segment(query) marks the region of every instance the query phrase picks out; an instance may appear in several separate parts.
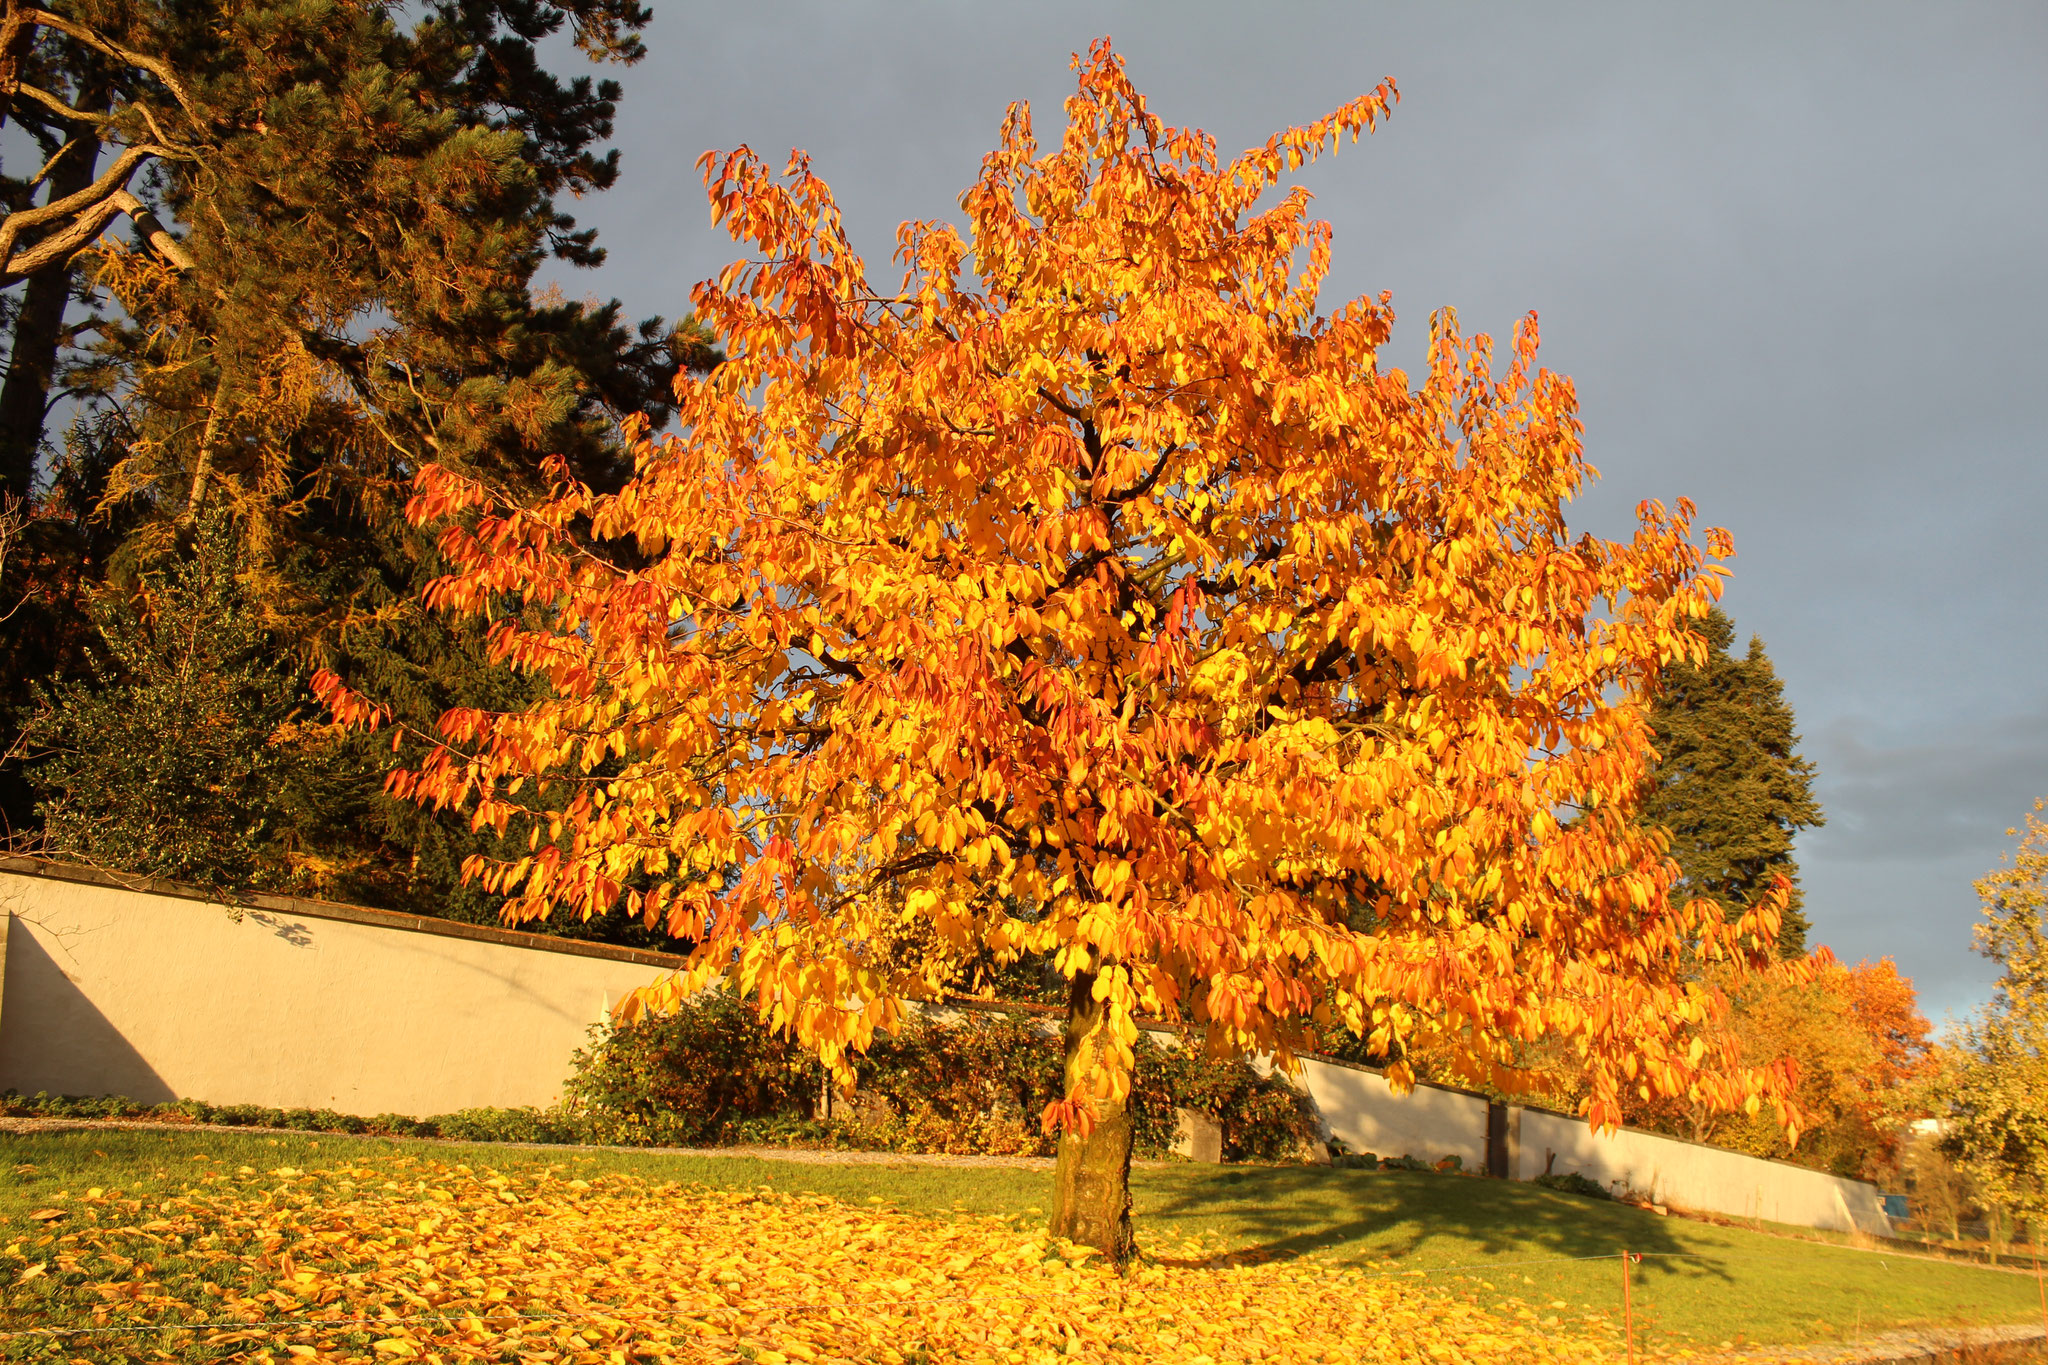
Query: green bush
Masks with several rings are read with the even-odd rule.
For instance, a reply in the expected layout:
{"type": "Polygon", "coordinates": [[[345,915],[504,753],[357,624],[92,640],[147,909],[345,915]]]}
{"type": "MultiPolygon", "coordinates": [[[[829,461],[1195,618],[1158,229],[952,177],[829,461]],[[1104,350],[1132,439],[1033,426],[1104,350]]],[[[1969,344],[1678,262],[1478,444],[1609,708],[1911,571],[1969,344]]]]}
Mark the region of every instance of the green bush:
{"type": "Polygon", "coordinates": [[[1384,1170],[1433,1173],[1435,1169],[1430,1163],[1406,1154],[1400,1156],[1379,1159],[1379,1168],[1384,1170]]]}
{"type": "Polygon", "coordinates": [[[565,1107],[580,1118],[595,1141],[639,1145],[703,1145],[732,1140],[720,1136],[731,1125],[746,1120],[781,1116],[807,1117],[821,1093],[825,1073],[819,1063],[788,1039],[772,1033],[736,998],[713,994],[675,1012],[596,1031],[592,1047],[577,1052],[565,1091],[565,1107]]]}
{"type": "Polygon", "coordinates": [[[1600,1199],[1609,1199],[1613,1197],[1611,1191],[1597,1182],[1577,1172],[1538,1175],[1531,1182],[1545,1188],[1600,1199]]]}
{"type": "MultiPolygon", "coordinates": [[[[1058,1040],[1032,1014],[973,1011],[948,1019],[915,1016],[856,1061],[857,1087],[851,1103],[836,1098],[825,1118],[826,1072],[807,1052],[762,1024],[752,1009],[731,996],[713,993],[671,1014],[603,1030],[577,1058],[565,1106],[605,1141],[700,1145],[789,1144],[958,1153],[1050,1155],[1054,1144],[1039,1130],[1039,1115],[1062,1091],[1062,1057],[1058,1040]]],[[[1285,1160],[1316,1139],[1316,1122],[1303,1097],[1279,1078],[1261,1076],[1242,1060],[1212,1060],[1189,1048],[1162,1047],[1141,1034],[1132,1097],[1135,1148],[1141,1155],[1163,1155],[1178,1131],[1177,1108],[1195,1109],[1220,1123],[1226,1160],[1285,1160]]]]}
{"type": "Polygon", "coordinates": [[[529,1106],[509,1109],[493,1108],[471,1108],[425,1120],[434,1127],[438,1136],[449,1139],[476,1142],[512,1142],[546,1144],[578,1143],[584,1141],[584,1126],[558,1110],[543,1110],[529,1106]]]}

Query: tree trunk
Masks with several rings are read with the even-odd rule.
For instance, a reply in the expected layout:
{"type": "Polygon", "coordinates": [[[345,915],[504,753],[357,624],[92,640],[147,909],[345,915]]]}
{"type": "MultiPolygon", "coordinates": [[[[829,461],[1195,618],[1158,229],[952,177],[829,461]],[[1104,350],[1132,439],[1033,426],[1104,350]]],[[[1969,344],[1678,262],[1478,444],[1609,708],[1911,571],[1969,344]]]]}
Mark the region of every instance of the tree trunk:
{"type": "Polygon", "coordinates": [[[37,32],[37,25],[28,19],[26,11],[31,7],[18,0],[5,0],[0,5],[0,127],[4,127],[7,115],[12,112],[12,103],[18,94],[22,66],[37,32]]]}
{"type": "MultiPolygon", "coordinates": [[[[51,264],[28,278],[14,331],[4,384],[0,384],[0,493],[31,497],[36,457],[40,450],[73,275],[69,260],[51,264]]],[[[91,185],[100,149],[96,135],[89,132],[74,137],[51,174],[44,202],[56,202],[91,185]]]]}
{"type": "Polygon", "coordinates": [[[1108,1004],[1092,999],[1093,974],[1083,974],[1071,982],[1065,1050],[1065,1095],[1068,1100],[1088,1099],[1094,1113],[1094,1126],[1085,1138],[1070,1128],[1060,1138],[1057,1153],[1055,1209],[1049,1231],[1077,1244],[1094,1248],[1118,1266],[1125,1264],[1134,1248],[1128,1183],[1134,1132],[1127,1098],[1112,1103],[1099,1097],[1107,1068],[1117,1065],[1108,1004]]]}

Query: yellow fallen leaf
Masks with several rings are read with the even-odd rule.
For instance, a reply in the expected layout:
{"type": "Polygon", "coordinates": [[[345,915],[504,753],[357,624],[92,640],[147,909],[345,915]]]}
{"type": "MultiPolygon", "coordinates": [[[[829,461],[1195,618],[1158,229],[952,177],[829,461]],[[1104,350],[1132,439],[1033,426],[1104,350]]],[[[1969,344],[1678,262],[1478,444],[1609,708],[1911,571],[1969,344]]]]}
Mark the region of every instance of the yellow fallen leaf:
{"type": "MultiPolygon", "coordinates": [[[[1367,1365],[1440,1359],[1466,1365],[1592,1365],[1621,1358],[1619,1330],[1597,1316],[1537,1333],[1519,1301],[1486,1307],[1464,1286],[1292,1262],[1245,1263],[1216,1237],[1188,1242],[1185,1260],[1141,1265],[1130,1276],[1036,1236],[1000,1219],[941,1221],[821,1196],[689,1188],[610,1177],[578,1190],[569,1182],[522,1182],[520,1203],[504,1204],[490,1174],[407,1155],[364,1166],[304,1170],[287,1203],[267,1181],[192,1189],[145,1227],[91,1229],[96,1251],[132,1265],[109,1289],[161,1281],[167,1293],[105,1295],[108,1328],[169,1326],[203,1303],[208,1317],[259,1321],[290,1313],[292,1346],[271,1345],[277,1359],[373,1358],[386,1361],[558,1358],[566,1365],[658,1358],[814,1365],[825,1360],[893,1361],[917,1352],[932,1360],[1049,1362],[1053,1359],[1238,1360],[1294,1365],[1336,1359],[1367,1365]],[[197,1238],[209,1245],[203,1280],[178,1260],[197,1238]],[[365,1319],[392,1333],[361,1355],[365,1319]]],[[[107,1337],[105,1358],[140,1358],[139,1344],[107,1337]]],[[[211,1344],[263,1342],[255,1329],[211,1344]]]]}

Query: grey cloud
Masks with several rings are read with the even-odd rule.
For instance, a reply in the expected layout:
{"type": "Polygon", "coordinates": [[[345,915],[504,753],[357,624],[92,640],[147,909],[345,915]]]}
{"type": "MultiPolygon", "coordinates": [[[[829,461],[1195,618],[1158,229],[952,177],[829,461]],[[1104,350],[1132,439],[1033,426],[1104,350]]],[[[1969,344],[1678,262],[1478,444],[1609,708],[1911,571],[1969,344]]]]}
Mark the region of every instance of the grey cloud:
{"type": "Polygon", "coordinates": [[[2048,795],[2048,713],[1967,720],[1890,746],[1875,740],[1870,723],[1844,717],[1808,739],[1805,750],[1821,771],[1817,787],[1829,824],[1807,836],[1802,846],[1823,859],[1883,862],[1943,858],[1970,851],[1988,862],[2005,845],[2004,830],[2017,824],[2036,798],[2048,795]]]}

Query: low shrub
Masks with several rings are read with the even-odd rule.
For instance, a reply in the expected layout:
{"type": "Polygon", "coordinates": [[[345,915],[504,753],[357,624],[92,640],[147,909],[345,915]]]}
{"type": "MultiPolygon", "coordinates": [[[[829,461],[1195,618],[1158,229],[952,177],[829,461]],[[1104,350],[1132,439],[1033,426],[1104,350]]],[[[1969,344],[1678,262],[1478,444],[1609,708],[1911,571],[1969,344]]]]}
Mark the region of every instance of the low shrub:
{"type": "MultiPolygon", "coordinates": [[[[1051,1155],[1054,1143],[1039,1130],[1039,1115],[1061,1094],[1063,1061],[1058,1041],[1030,1014],[987,1011],[912,1016],[897,1033],[881,1036],[855,1064],[857,1084],[852,1098],[828,1096],[825,1070],[792,1040],[768,1029],[749,1006],[730,996],[712,993],[670,1014],[598,1031],[590,1047],[578,1053],[564,1104],[605,1141],[797,1145],[952,1153],[1051,1155]]],[[[1220,1124],[1225,1160],[1289,1160],[1317,1138],[1317,1123],[1303,1096],[1277,1077],[1262,1076],[1242,1060],[1217,1060],[1140,1035],[1133,1086],[1134,1145],[1141,1155],[1162,1155],[1174,1142],[1181,1107],[1204,1113],[1220,1124]]]]}
{"type": "Polygon", "coordinates": [[[1578,1172],[1548,1173],[1534,1177],[1532,1183],[1545,1188],[1600,1199],[1612,1199],[1613,1195],[1606,1187],[1578,1172]]]}
{"type": "Polygon", "coordinates": [[[477,1142],[509,1142],[547,1144],[579,1143],[585,1141],[583,1124],[557,1110],[543,1110],[529,1106],[516,1108],[470,1108],[426,1120],[435,1127],[437,1136],[448,1139],[477,1142]]]}
{"type": "Polygon", "coordinates": [[[530,1109],[469,1109],[452,1114],[423,1118],[388,1113],[366,1118],[326,1109],[296,1108],[288,1110],[251,1104],[216,1105],[189,1099],[153,1105],[119,1097],[54,1096],[42,1091],[26,1098],[11,1090],[0,1095],[0,1116],[101,1119],[133,1119],[372,1136],[441,1137],[467,1141],[521,1141],[563,1143],[587,1141],[579,1124],[557,1111],[530,1109]]]}
{"type": "MultiPolygon", "coordinates": [[[[857,1085],[852,1099],[827,1094],[826,1072],[813,1056],[763,1025],[752,1010],[730,995],[708,995],[671,1014],[595,1031],[592,1044],[576,1054],[561,1108],[472,1108],[422,1119],[388,1113],[365,1118],[306,1108],[284,1110],[249,1104],[214,1105],[192,1099],[154,1106],[116,1097],[0,1095],[0,1114],[64,1118],[124,1118],[482,1142],[700,1146],[770,1145],[957,1154],[1051,1155],[1055,1144],[1040,1130],[1039,1115],[1061,1092],[1063,1061],[1058,1041],[1031,1015],[974,1011],[948,1017],[915,1016],[856,1061],[857,1085]]],[[[1277,1076],[1263,1076],[1241,1059],[1217,1060],[1140,1035],[1131,1101],[1137,1154],[1157,1157],[1171,1149],[1183,1107],[1207,1115],[1221,1127],[1225,1161],[1292,1160],[1317,1140],[1318,1124],[1306,1098],[1277,1076]]]]}

